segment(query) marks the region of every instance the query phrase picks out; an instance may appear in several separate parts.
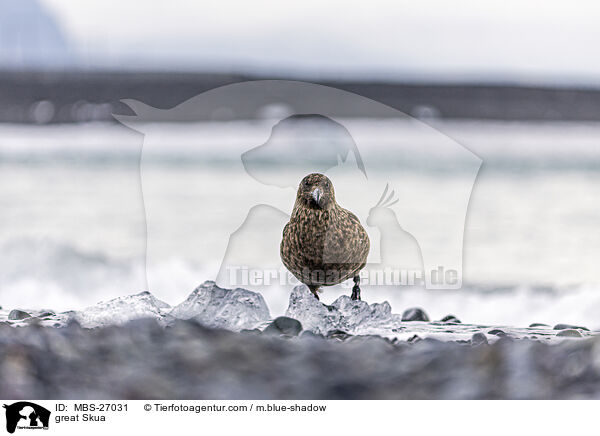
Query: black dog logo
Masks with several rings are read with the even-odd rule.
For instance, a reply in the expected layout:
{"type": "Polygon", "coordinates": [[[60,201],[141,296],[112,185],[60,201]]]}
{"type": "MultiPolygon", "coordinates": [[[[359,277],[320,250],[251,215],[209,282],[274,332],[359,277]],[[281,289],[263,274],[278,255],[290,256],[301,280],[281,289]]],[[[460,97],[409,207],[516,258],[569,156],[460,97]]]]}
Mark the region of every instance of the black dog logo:
{"type": "Polygon", "coordinates": [[[21,424],[20,427],[31,428],[40,428],[47,429],[49,425],[49,421],[51,412],[45,408],[34,403],[23,401],[21,402],[17,402],[10,405],[2,405],[6,410],[6,428],[9,433],[14,433],[19,423],[21,424]],[[21,419],[24,421],[20,423],[21,419]]]}

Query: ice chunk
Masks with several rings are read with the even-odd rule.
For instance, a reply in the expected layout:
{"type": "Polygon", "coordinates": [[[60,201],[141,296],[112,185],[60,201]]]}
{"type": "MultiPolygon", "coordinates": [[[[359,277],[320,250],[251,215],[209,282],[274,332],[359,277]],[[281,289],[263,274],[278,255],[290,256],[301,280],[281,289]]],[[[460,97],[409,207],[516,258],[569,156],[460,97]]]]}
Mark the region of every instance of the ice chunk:
{"type": "Polygon", "coordinates": [[[120,325],[132,320],[142,318],[153,318],[162,321],[171,307],[167,304],[157,299],[149,291],[145,291],[138,294],[120,297],[89,307],[81,311],[76,311],[73,316],[84,328],[91,328],[112,325],[120,325]]]}
{"type": "Polygon", "coordinates": [[[390,323],[400,322],[396,315],[392,315],[390,306],[387,302],[370,304],[363,301],[353,301],[347,296],[341,296],[329,306],[324,304],[317,300],[305,285],[298,285],[293,290],[290,296],[288,308],[286,312],[286,316],[297,319],[301,322],[305,330],[310,330],[317,333],[325,334],[332,330],[341,330],[353,334],[365,334],[372,333],[375,329],[388,328],[390,323]]]}
{"type": "Polygon", "coordinates": [[[332,306],[339,311],[342,317],[342,329],[353,334],[363,334],[362,329],[372,327],[378,328],[391,322],[400,321],[396,316],[392,315],[391,311],[391,307],[388,302],[368,304],[368,302],[352,300],[348,295],[343,295],[334,301],[332,306]]]}
{"type": "Polygon", "coordinates": [[[206,281],[192,292],[185,301],[173,308],[170,314],[173,318],[186,319],[193,319],[209,327],[222,328],[237,331],[244,329],[251,329],[262,323],[270,320],[270,314],[264,298],[258,293],[240,288],[232,289],[223,289],[219,287],[212,281],[206,281]]]}
{"type": "MultiPolygon", "coordinates": [[[[305,331],[309,331],[327,336],[329,332],[338,331],[329,337],[346,337],[339,331],[353,335],[374,335],[406,341],[416,336],[420,338],[431,338],[444,341],[453,341],[460,340],[466,343],[471,340],[474,334],[482,333],[475,339],[478,343],[483,341],[482,336],[491,343],[499,339],[491,333],[494,332],[488,327],[476,324],[416,321],[407,322],[402,320],[402,315],[393,313],[390,305],[386,302],[369,304],[364,301],[354,301],[345,295],[338,298],[330,305],[326,305],[316,299],[305,285],[299,285],[294,288],[290,296],[288,309],[285,316],[296,319],[301,323],[305,331]],[[486,336],[483,332],[489,332],[486,336]]],[[[514,338],[532,337],[550,341],[561,339],[554,336],[555,331],[547,329],[522,328],[502,326],[502,331],[514,338]]],[[[584,336],[591,333],[584,330],[577,330],[584,336]]]]}
{"type": "Polygon", "coordinates": [[[296,319],[300,322],[305,330],[309,330],[317,333],[326,334],[329,330],[339,329],[342,322],[342,314],[335,307],[325,305],[315,298],[306,285],[299,285],[294,287],[290,295],[288,308],[286,312],[286,316],[296,319]]]}

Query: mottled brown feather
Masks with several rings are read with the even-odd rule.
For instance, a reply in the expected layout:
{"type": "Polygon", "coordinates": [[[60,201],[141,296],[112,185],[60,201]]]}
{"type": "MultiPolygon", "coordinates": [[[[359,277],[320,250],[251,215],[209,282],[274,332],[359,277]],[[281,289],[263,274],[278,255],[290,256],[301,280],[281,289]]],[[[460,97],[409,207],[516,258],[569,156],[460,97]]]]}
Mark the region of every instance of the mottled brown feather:
{"type": "Polygon", "coordinates": [[[355,277],[365,265],[370,247],[368,235],[356,216],[336,203],[333,187],[329,179],[323,175],[315,173],[306,176],[300,184],[291,218],[284,228],[280,249],[281,258],[285,266],[297,279],[306,284],[314,291],[321,286],[331,286],[355,277]],[[324,192],[319,202],[314,201],[310,194],[318,188],[324,192]]]}

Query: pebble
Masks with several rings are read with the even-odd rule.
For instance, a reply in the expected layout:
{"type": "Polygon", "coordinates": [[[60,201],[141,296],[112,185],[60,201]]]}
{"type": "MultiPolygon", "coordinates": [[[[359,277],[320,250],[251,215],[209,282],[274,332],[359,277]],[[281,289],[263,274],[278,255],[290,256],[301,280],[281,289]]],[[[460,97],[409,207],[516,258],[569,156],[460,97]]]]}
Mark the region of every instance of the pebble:
{"type": "Polygon", "coordinates": [[[447,323],[461,323],[461,322],[458,318],[453,315],[450,314],[441,319],[440,322],[447,323]]]}
{"type": "Polygon", "coordinates": [[[556,336],[565,337],[576,337],[580,338],[583,336],[582,335],[578,330],[574,329],[563,329],[565,330],[561,330],[556,336]]]}
{"type": "Polygon", "coordinates": [[[506,334],[503,330],[497,329],[493,329],[489,331],[488,330],[488,334],[499,336],[506,336],[506,334]]]}
{"type": "Polygon", "coordinates": [[[541,327],[551,327],[547,324],[541,323],[533,323],[529,325],[530,328],[541,327]]]}
{"type": "Polygon", "coordinates": [[[578,329],[589,331],[589,329],[585,327],[581,326],[577,326],[568,324],[556,324],[553,329],[556,330],[578,329]]]}
{"type": "Polygon", "coordinates": [[[16,309],[14,309],[9,313],[8,318],[10,320],[21,320],[32,317],[31,316],[31,315],[27,312],[16,309]]]}
{"type": "Polygon", "coordinates": [[[486,336],[482,333],[474,333],[471,339],[471,344],[474,345],[488,344],[488,341],[486,336]]]}
{"type": "Polygon", "coordinates": [[[255,328],[256,329],[243,329],[239,332],[241,333],[250,334],[260,334],[262,333],[259,329],[255,328]]]}
{"type": "Polygon", "coordinates": [[[336,329],[337,330],[332,330],[327,333],[326,337],[329,339],[338,339],[343,341],[352,336],[352,335],[344,331],[336,329]]]}
{"type": "Polygon", "coordinates": [[[404,321],[429,321],[429,317],[428,316],[424,310],[420,308],[409,308],[403,312],[401,320],[404,321]]]}
{"type": "Polygon", "coordinates": [[[300,322],[296,319],[284,316],[280,316],[275,319],[267,326],[263,332],[263,334],[274,334],[292,336],[298,336],[302,330],[302,326],[300,322]]]}

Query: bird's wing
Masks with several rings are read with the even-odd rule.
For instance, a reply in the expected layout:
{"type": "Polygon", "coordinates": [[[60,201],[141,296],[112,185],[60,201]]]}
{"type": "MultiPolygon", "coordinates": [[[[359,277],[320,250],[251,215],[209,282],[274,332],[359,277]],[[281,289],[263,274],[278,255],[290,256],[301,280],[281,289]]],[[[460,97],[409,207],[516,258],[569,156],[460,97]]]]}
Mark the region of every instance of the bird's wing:
{"type": "Polygon", "coordinates": [[[329,258],[334,262],[343,265],[360,265],[365,263],[369,250],[369,239],[366,232],[360,223],[359,219],[352,212],[342,209],[342,214],[346,216],[340,221],[345,224],[337,230],[341,232],[340,236],[341,240],[334,242],[331,238],[330,241],[334,243],[330,247],[329,258]]]}
{"type": "Polygon", "coordinates": [[[285,236],[287,233],[290,226],[290,222],[288,222],[284,227],[282,233],[282,237],[285,238],[285,236]]]}
{"type": "Polygon", "coordinates": [[[353,213],[345,209],[344,209],[346,212],[349,218],[354,221],[359,225],[362,227],[362,226],[358,217],[353,213]]]}

